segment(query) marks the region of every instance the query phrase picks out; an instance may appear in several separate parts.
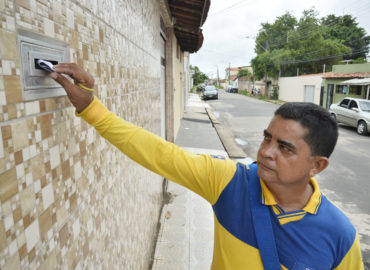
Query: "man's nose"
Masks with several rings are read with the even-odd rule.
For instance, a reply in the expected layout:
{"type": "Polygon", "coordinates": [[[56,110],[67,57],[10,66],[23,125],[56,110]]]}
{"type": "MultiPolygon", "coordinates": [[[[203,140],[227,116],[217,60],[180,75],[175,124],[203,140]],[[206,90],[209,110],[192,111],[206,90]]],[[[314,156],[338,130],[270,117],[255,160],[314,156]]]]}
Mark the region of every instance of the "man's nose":
{"type": "Polygon", "coordinates": [[[261,148],[262,146],[261,152],[263,157],[265,158],[269,158],[274,159],[274,158],[276,154],[276,146],[272,143],[267,144],[269,145],[262,145],[261,148]]]}

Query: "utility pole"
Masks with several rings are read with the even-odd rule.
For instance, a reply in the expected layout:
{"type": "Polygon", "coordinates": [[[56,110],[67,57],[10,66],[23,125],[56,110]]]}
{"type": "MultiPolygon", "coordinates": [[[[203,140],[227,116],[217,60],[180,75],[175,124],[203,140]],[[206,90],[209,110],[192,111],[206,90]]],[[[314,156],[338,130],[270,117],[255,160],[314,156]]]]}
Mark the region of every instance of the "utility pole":
{"type": "Polygon", "coordinates": [[[230,64],[229,62],[229,68],[228,72],[229,70],[228,79],[228,85],[230,85],[230,67],[231,69],[230,64]]]}
{"type": "Polygon", "coordinates": [[[325,73],[325,64],[323,64],[323,73],[325,73]]]}
{"type": "Polygon", "coordinates": [[[217,66],[217,85],[220,86],[219,79],[219,73],[218,64],[217,66]]]}

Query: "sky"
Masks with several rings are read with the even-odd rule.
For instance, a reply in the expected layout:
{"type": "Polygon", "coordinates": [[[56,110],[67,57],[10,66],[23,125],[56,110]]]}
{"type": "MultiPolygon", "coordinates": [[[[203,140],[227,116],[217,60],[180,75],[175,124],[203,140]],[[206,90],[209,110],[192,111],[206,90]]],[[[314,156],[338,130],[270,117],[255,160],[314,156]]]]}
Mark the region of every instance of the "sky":
{"type": "Polygon", "coordinates": [[[254,49],[256,36],[261,27],[261,23],[273,23],[277,17],[282,15],[288,11],[298,19],[301,17],[303,11],[312,8],[316,9],[319,18],[332,14],[339,16],[349,14],[357,18],[360,27],[364,28],[369,36],[370,34],[370,0],[311,0],[309,1],[299,0],[211,0],[211,4],[207,19],[202,28],[203,29],[204,41],[200,50],[190,56],[190,64],[199,67],[202,72],[206,73],[209,77],[216,78],[218,68],[220,78],[225,78],[225,68],[229,66],[233,67],[250,65],[251,60],[256,56],[254,49]]]}

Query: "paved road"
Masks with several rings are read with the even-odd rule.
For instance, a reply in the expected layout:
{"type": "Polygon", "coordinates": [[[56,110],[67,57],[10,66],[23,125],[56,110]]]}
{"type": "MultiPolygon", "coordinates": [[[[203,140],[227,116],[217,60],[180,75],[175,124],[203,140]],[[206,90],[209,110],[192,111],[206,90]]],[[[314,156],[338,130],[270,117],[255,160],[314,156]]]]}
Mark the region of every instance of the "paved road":
{"type": "MultiPolygon", "coordinates": [[[[334,152],[330,159],[330,166],[321,174],[316,177],[322,190],[328,197],[332,201],[347,214],[357,229],[360,236],[361,246],[366,269],[370,269],[370,177],[370,136],[359,136],[354,129],[339,125],[339,138],[338,143],[334,152]]],[[[278,105],[245,96],[220,91],[219,96],[219,100],[211,100],[206,102],[211,106],[215,116],[232,130],[236,139],[248,156],[254,159],[256,158],[258,148],[262,138],[263,131],[267,126],[272,117],[273,113],[278,105]]]]}

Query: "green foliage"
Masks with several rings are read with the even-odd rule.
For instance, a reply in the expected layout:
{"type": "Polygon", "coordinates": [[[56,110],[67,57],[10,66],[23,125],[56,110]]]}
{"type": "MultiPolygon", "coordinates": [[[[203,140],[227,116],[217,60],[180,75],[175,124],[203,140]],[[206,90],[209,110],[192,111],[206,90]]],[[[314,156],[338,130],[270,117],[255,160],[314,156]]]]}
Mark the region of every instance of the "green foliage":
{"type": "Polygon", "coordinates": [[[204,81],[209,79],[207,75],[200,71],[198,67],[196,66],[191,66],[190,64],[190,69],[194,70],[193,79],[194,85],[198,85],[199,84],[204,83],[204,81]]]}
{"type": "Polygon", "coordinates": [[[271,99],[276,100],[278,99],[279,93],[279,86],[275,85],[274,87],[273,85],[273,91],[271,99]]]}
{"type": "Polygon", "coordinates": [[[370,36],[366,35],[366,32],[364,28],[358,26],[356,19],[350,15],[338,16],[333,15],[329,15],[326,17],[321,19],[322,24],[324,28],[324,37],[327,39],[334,39],[339,41],[343,44],[351,49],[351,54],[345,55],[342,59],[356,59],[360,58],[365,59],[369,51],[370,36]]]}
{"type": "Polygon", "coordinates": [[[339,64],[341,60],[351,57],[364,59],[369,50],[370,37],[366,35],[365,30],[357,25],[356,19],[349,15],[338,17],[330,15],[325,18],[319,19],[317,12],[313,9],[303,11],[302,17],[298,20],[288,12],[277,18],[273,24],[263,23],[256,39],[255,51],[257,55],[252,61],[252,65],[256,79],[260,79],[266,76],[277,78],[279,75],[284,76],[295,76],[298,69],[300,74],[317,73],[322,72],[324,63],[328,72],[333,64],[339,64]]]}
{"type": "Polygon", "coordinates": [[[252,75],[252,73],[247,69],[243,69],[239,70],[239,71],[237,75],[238,78],[243,77],[251,77],[252,75]]]}

